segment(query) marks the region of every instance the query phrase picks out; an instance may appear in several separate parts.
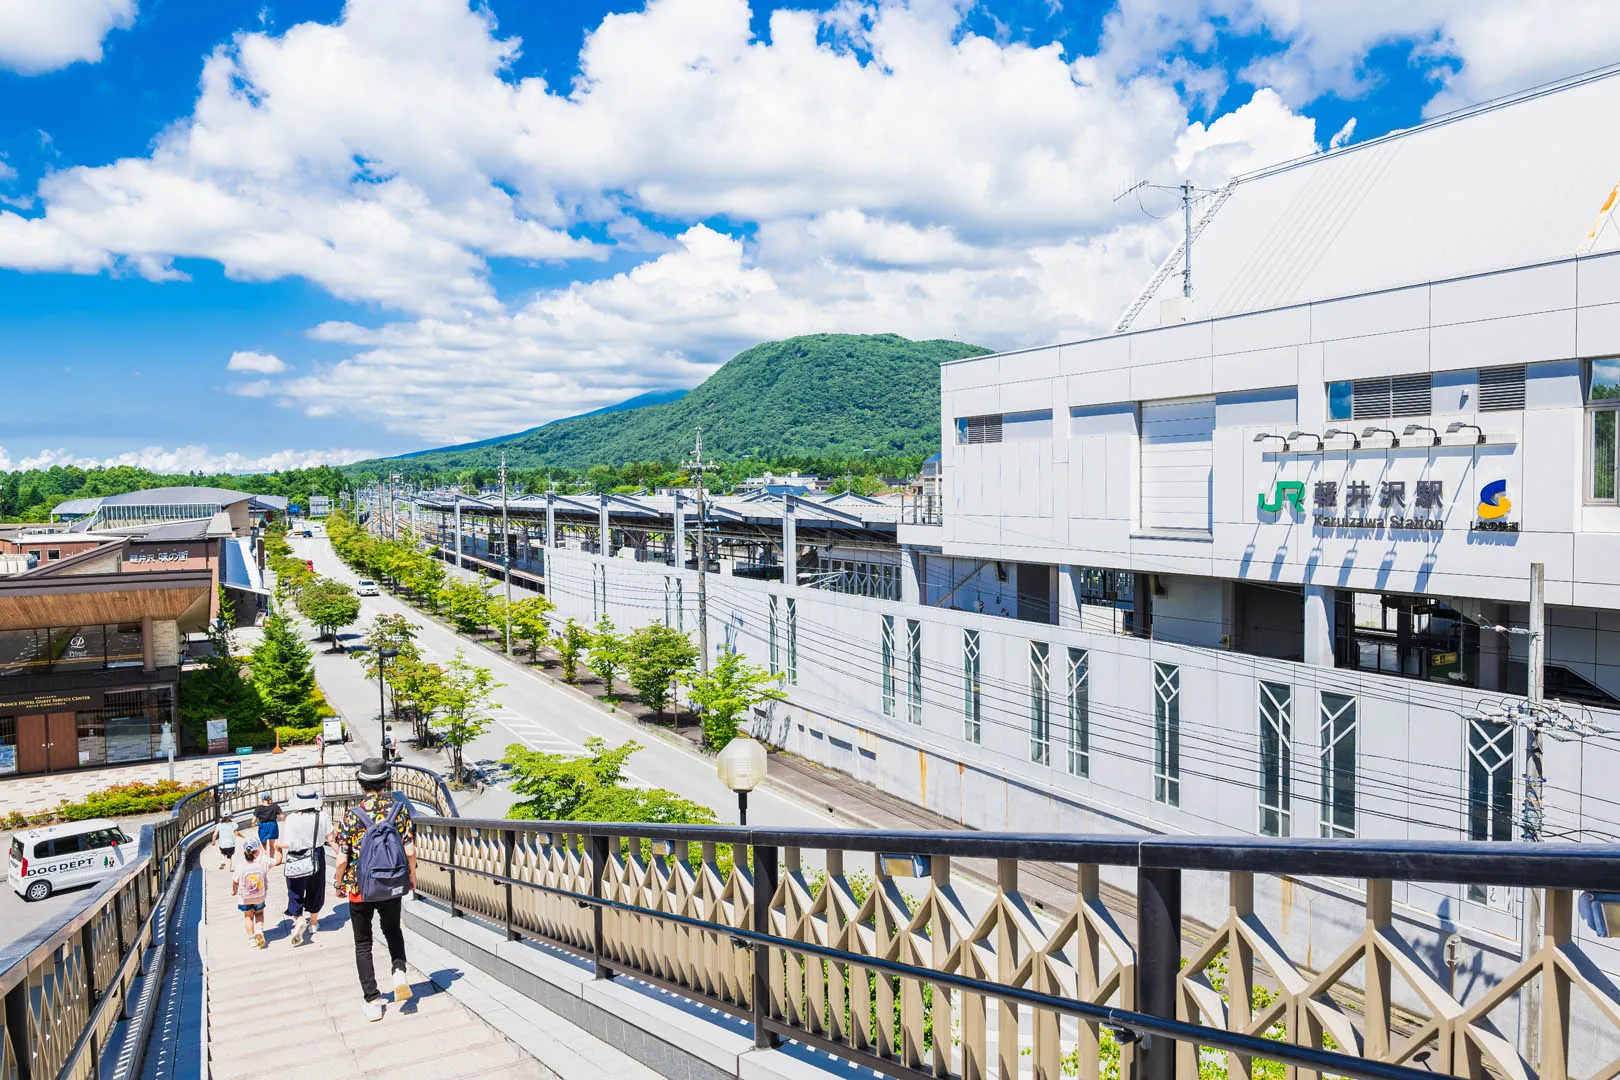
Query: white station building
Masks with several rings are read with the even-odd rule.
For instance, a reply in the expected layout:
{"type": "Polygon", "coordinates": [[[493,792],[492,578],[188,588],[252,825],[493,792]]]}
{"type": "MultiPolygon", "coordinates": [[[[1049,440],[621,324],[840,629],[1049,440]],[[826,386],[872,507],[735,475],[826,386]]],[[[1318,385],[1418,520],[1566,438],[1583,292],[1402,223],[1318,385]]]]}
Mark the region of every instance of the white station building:
{"type": "MultiPolygon", "coordinates": [[[[1516,839],[1524,795],[1528,620],[1532,563],[1545,567],[1547,696],[1568,725],[1590,733],[1547,741],[1544,836],[1608,841],[1620,834],[1620,223],[1615,220],[1620,144],[1606,134],[1620,108],[1620,71],[1545,88],[1235,180],[1198,205],[1191,298],[1183,297],[1179,250],[1112,332],[1100,338],[948,363],[942,373],[941,513],[904,517],[886,557],[899,565],[900,599],[835,592],[797,570],[781,582],[709,575],[709,638],[783,674],[788,698],[756,718],[761,736],[972,826],[989,829],[1489,840],[1516,839]]],[[[562,548],[547,552],[546,587],[565,617],[696,626],[694,569],[562,548]]],[[[1439,934],[1456,925],[1480,936],[1482,955],[1516,955],[1517,897],[1478,887],[1402,892],[1407,917],[1439,934]]],[[[1323,920],[1336,890],[1320,885],[1294,936],[1358,927],[1359,900],[1323,920]]],[[[816,565],[815,555],[788,539],[794,566],[816,565]]]]}

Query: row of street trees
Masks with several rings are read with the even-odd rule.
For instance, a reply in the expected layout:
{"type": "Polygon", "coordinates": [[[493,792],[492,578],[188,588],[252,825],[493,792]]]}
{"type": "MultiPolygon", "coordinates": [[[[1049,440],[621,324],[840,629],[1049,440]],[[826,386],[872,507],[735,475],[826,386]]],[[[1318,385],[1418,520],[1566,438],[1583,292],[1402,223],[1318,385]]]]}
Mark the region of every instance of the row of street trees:
{"type": "MultiPolygon", "coordinates": [[[[732,650],[721,655],[706,675],[697,670],[699,651],[688,634],[656,622],[624,634],[606,616],[591,628],[570,617],[559,624],[554,617],[554,603],[540,594],[513,601],[508,609],[486,579],[446,578],[446,567],[411,539],[388,540],[370,536],[339,512],[327,520],[327,532],[340,556],[355,567],[403,585],[418,602],[447,617],[458,632],[477,636],[510,618],[514,641],[524,646],[533,662],[544,648],[554,652],[565,681],[577,683],[582,664],[602,682],[604,698],[615,701],[619,679],[626,680],[644,706],[660,714],[675,704],[680,687],[687,687],[689,700],[701,717],[706,745],[717,751],[737,735],[739,724],[754,705],[783,697],[779,677],[747,663],[732,650]]],[[[410,681],[410,665],[401,677],[410,681]]]]}
{"type": "Polygon", "coordinates": [[[392,692],[395,720],[411,723],[418,743],[426,742],[431,733],[451,754],[452,776],[459,780],[464,774],[463,748],[487,730],[500,703],[493,701],[493,692],[501,686],[488,669],[469,662],[460,649],[446,666],[424,659],[416,642],[416,628],[405,616],[384,614],[376,616],[365,639],[367,650],[355,654],[371,679],[379,678],[379,666],[392,692]],[[381,654],[392,650],[396,655],[384,661],[381,654]]]}

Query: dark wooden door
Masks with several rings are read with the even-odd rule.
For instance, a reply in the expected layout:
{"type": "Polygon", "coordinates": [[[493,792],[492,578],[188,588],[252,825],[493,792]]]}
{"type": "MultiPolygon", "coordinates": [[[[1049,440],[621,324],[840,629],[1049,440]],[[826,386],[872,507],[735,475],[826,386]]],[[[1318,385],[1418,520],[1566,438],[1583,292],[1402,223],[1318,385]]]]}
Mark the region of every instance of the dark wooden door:
{"type": "Polygon", "coordinates": [[[52,771],[75,768],[78,764],[76,714],[71,712],[48,714],[47,720],[48,768],[52,771]]]}
{"type": "Polygon", "coordinates": [[[47,739],[46,717],[41,714],[19,716],[17,720],[18,771],[23,774],[42,772],[46,770],[48,763],[46,743],[47,739]]]}

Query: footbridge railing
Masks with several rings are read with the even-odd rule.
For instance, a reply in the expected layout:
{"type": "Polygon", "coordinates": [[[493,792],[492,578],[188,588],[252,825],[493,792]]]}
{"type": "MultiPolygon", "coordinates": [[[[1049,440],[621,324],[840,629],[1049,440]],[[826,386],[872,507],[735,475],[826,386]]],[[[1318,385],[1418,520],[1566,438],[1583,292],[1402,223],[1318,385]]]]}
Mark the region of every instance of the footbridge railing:
{"type": "MultiPolygon", "coordinates": [[[[300,784],[316,785],[329,802],[341,804],[359,797],[355,765],[279,769],[247,776],[228,787],[216,785],[198,790],[176,804],[168,820],[141,828],[137,857],[125,874],[86,893],[65,917],[34,932],[6,952],[15,958],[0,969],[0,1080],[83,1080],[104,1076],[123,1078],[138,1075],[153,1001],[163,978],[168,920],[189,853],[206,844],[221,813],[246,813],[267,792],[283,803],[300,784]]],[[[393,786],[414,802],[448,816],[457,813],[452,795],[436,772],[409,766],[394,766],[393,786]]]]}
{"type": "Polygon", "coordinates": [[[1615,959],[1591,934],[1578,943],[1575,913],[1582,895],[1620,890],[1620,846],[1214,839],[844,831],[493,821],[445,818],[418,820],[419,893],[507,932],[584,957],[600,977],[631,976],[752,1022],[760,1046],[795,1039],[894,1077],[1196,1077],[1222,1071],[1229,1077],[1620,1076],[1620,997],[1598,965],[1615,959]],[[1513,941],[1498,936],[1497,973],[1483,971],[1461,995],[1449,985],[1443,958],[1451,926],[1435,915],[1474,886],[1545,889],[1545,943],[1521,964],[1513,941]],[[1516,994],[1532,982],[1542,989],[1532,1064],[1522,1061],[1512,1038],[1516,994]],[[1073,888],[1068,910],[1037,911],[1019,883],[1054,872],[1073,888]],[[1184,882],[1193,882],[1207,930],[1193,941],[1183,919],[1184,882]],[[1579,1034],[1574,999],[1584,999],[1592,1038],[1579,1034]],[[1310,925],[1335,921],[1336,937],[1310,925]],[[952,865],[977,867],[972,881],[952,865]]]}

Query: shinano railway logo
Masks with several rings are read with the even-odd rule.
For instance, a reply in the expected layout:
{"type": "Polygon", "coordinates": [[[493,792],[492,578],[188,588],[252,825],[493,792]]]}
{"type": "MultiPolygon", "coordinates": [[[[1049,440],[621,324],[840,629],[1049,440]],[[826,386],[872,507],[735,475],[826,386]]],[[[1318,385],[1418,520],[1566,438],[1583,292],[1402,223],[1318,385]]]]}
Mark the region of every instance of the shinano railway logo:
{"type": "Polygon", "coordinates": [[[1258,509],[1261,513],[1274,514],[1281,512],[1285,505],[1291,505],[1294,512],[1304,512],[1304,483],[1300,481],[1277,481],[1269,500],[1263,491],[1257,497],[1258,509]]]}
{"type": "Polygon", "coordinates": [[[1476,520],[1471,528],[1479,531],[1516,532],[1520,530],[1520,522],[1505,520],[1506,516],[1513,508],[1513,502],[1506,496],[1507,482],[1503,479],[1497,479],[1486,483],[1480,490],[1479,504],[1476,509],[1476,520]]]}
{"type": "Polygon", "coordinates": [[[1506,496],[1507,484],[1505,480],[1499,479],[1487,483],[1481,488],[1479,505],[1477,511],[1478,517],[1484,521],[1493,521],[1503,517],[1512,509],[1512,502],[1506,496]]]}

